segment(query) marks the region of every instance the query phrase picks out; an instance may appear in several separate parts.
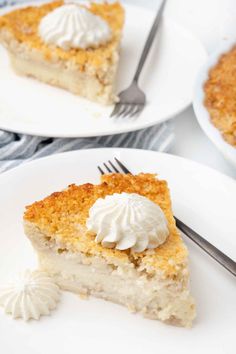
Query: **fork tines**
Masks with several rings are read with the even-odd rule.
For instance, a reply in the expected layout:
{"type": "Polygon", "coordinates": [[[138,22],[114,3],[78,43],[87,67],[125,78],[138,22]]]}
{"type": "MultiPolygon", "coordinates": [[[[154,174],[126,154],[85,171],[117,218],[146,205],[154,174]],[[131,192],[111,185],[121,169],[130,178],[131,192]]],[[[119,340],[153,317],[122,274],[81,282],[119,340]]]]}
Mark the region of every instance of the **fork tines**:
{"type": "Polygon", "coordinates": [[[123,118],[121,117],[137,118],[141,113],[144,108],[144,105],[140,104],[136,104],[124,103],[121,102],[116,104],[113,111],[110,116],[112,118],[123,118]]]}
{"type": "Polygon", "coordinates": [[[103,175],[107,173],[118,173],[131,174],[131,173],[122,163],[122,162],[115,157],[114,159],[116,162],[118,166],[118,168],[110,159],[108,162],[104,162],[103,165],[103,167],[99,166],[97,166],[98,169],[101,174],[103,175]]]}

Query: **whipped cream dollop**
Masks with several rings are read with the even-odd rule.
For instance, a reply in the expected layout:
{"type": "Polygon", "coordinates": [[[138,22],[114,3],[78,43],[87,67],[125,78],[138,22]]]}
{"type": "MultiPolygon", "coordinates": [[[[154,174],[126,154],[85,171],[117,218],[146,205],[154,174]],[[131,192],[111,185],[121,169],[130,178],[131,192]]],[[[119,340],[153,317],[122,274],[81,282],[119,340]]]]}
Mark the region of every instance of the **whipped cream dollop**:
{"type": "Polygon", "coordinates": [[[97,47],[105,43],[111,39],[112,33],[108,23],[99,16],[94,15],[87,9],[77,4],[72,4],[63,5],[50,12],[44,17],[42,19],[39,25],[39,35],[46,44],[53,44],[65,50],[68,50],[72,48],[80,48],[85,49],[91,47],[97,47]]]}
{"type": "Polygon", "coordinates": [[[109,248],[114,248],[121,250],[131,249],[135,252],[141,252],[147,249],[152,249],[157,247],[164,243],[169,235],[168,224],[165,215],[159,206],[150,200],[143,196],[136,194],[121,193],[106,196],[104,199],[100,198],[94,203],[89,212],[89,216],[87,220],[87,226],[88,230],[95,233],[96,237],[95,241],[102,244],[102,246],[109,248]]]}
{"type": "Polygon", "coordinates": [[[0,304],[4,309],[6,314],[11,314],[13,318],[22,318],[26,321],[30,319],[38,320],[41,315],[50,315],[51,310],[55,309],[60,298],[60,292],[59,288],[51,277],[47,273],[39,271],[30,271],[28,270],[19,275],[17,279],[8,284],[5,288],[0,288],[0,304]]]}

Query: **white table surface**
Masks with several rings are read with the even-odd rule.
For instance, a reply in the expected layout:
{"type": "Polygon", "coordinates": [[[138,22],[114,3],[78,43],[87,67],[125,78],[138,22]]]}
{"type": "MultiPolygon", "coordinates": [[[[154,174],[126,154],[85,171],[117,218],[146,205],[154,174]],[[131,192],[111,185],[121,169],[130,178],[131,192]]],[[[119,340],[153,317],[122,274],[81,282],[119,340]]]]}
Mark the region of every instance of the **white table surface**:
{"type": "MultiPolygon", "coordinates": [[[[226,14],[227,5],[231,1],[231,5],[236,7],[236,0],[234,5],[231,0],[168,0],[166,11],[168,11],[168,15],[193,32],[202,42],[208,53],[211,53],[219,44],[222,39],[222,28],[226,14]]],[[[176,138],[170,151],[171,153],[191,159],[209,166],[236,179],[236,170],[228,163],[217,149],[206,136],[200,127],[195,117],[192,107],[190,107],[173,120],[176,138]]],[[[160,0],[133,0],[134,3],[144,4],[152,8],[157,8],[160,0]]]]}

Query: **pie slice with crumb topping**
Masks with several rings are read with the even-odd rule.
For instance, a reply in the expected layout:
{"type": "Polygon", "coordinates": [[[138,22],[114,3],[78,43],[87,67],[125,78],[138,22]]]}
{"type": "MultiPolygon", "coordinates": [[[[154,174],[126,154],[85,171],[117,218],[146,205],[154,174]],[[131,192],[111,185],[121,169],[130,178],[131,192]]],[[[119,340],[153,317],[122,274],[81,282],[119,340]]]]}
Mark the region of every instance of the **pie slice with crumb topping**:
{"type": "Polygon", "coordinates": [[[67,51],[55,46],[45,44],[40,37],[38,33],[39,25],[41,21],[47,14],[60,6],[64,5],[64,1],[56,1],[39,6],[32,6],[15,10],[0,17],[0,41],[8,50],[13,69],[19,74],[33,77],[46,83],[63,88],[73,93],[102,104],[112,104],[116,99],[114,92],[114,88],[119,59],[119,50],[121,37],[124,21],[124,9],[118,2],[114,3],[92,3],[88,8],[93,14],[99,16],[107,22],[112,32],[112,39],[97,48],[77,49],[71,49],[67,51]]]}
{"type": "Polygon", "coordinates": [[[61,288],[83,295],[91,295],[124,305],[134,312],[141,312],[144,316],[154,319],[158,319],[168,323],[190,327],[195,316],[195,305],[189,289],[188,253],[176,227],[172,212],[168,187],[166,182],[157,179],[155,175],[148,174],[132,175],[111,174],[103,176],[100,185],[85,184],[80,186],[72,185],[62,192],[55,193],[41,201],[37,202],[26,208],[24,219],[25,232],[38,255],[40,270],[47,271],[50,275],[55,277],[56,281],[61,288]],[[87,231],[86,224],[90,209],[97,199],[116,193],[122,192],[139,194],[149,199],[160,206],[168,222],[169,235],[164,244],[154,249],[149,249],[139,253],[128,250],[123,251],[106,248],[95,242],[96,235],[87,231]]]}

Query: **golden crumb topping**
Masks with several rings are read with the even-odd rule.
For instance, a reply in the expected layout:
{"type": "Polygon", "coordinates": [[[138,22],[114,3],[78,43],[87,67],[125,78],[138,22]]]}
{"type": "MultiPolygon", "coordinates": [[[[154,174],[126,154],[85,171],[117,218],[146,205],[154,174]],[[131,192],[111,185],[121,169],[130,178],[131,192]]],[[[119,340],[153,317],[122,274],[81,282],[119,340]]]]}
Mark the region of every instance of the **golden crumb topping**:
{"type": "Polygon", "coordinates": [[[73,49],[66,51],[58,47],[48,45],[43,42],[38,33],[38,29],[41,19],[56,8],[63,5],[64,1],[57,1],[38,6],[32,6],[12,11],[0,17],[0,30],[4,29],[10,32],[13,37],[20,43],[25,44],[30,48],[38,51],[43,54],[45,60],[52,60],[71,61],[77,65],[83,70],[85,65],[97,67],[103,66],[105,62],[110,60],[119,42],[124,22],[124,9],[118,2],[112,3],[91,3],[89,10],[94,14],[103,18],[109,25],[112,30],[113,34],[111,41],[97,48],[81,49],[73,49]]]}
{"type": "Polygon", "coordinates": [[[152,268],[159,269],[165,273],[173,276],[178,273],[185,264],[187,255],[187,251],[176,227],[172,213],[171,204],[167,182],[157,179],[155,175],[149,174],[142,174],[135,176],[131,175],[111,174],[102,177],[102,183],[99,185],[86,184],[78,186],[72,185],[62,192],[55,193],[41,201],[37,202],[26,208],[24,220],[33,223],[53,242],[56,238],[63,247],[80,251],[89,255],[98,255],[106,258],[119,258],[119,260],[126,262],[132,261],[136,264],[141,264],[147,268],[152,268]],[[129,250],[122,251],[104,248],[99,244],[95,243],[95,235],[86,231],[86,221],[88,217],[89,210],[96,200],[115,193],[122,193],[122,192],[139,194],[148,198],[159,205],[165,214],[168,221],[168,225],[170,233],[166,242],[162,245],[154,250],[146,250],[141,253],[134,253],[129,250]]]}
{"type": "Polygon", "coordinates": [[[205,93],[205,105],[209,112],[212,122],[220,131],[226,141],[230,144],[236,147],[236,45],[230,52],[223,55],[215,66],[210,70],[208,79],[204,87],[205,93]]]}

